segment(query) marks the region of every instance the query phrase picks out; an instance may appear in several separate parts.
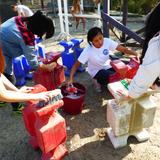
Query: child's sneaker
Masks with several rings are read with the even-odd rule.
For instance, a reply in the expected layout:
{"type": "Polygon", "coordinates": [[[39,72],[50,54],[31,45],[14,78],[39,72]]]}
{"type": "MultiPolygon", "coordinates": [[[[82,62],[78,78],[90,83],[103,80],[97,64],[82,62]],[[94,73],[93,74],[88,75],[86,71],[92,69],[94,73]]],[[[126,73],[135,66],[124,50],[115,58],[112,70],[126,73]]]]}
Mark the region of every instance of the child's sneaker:
{"type": "Polygon", "coordinates": [[[4,102],[0,101],[0,108],[5,106],[6,104],[6,102],[4,102]]]}
{"type": "Polygon", "coordinates": [[[100,93],[101,91],[102,93],[101,86],[97,81],[96,79],[93,79],[93,84],[96,91],[96,92],[100,93]]]}
{"type": "Polygon", "coordinates": [[[22,111],[24,108],[23,104],[20,103],[18,106],[14,107],[13,108],[13,112],[16,114],[22,114],[22,111]]]}

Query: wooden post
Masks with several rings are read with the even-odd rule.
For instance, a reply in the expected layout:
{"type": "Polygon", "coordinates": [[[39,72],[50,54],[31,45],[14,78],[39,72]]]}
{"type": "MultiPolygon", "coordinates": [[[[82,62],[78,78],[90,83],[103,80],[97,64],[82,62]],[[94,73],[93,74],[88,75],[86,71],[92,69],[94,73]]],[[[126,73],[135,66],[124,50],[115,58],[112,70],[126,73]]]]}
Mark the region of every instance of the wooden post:
{"type": "Polygon", "coordinates": [[[33,5],[34,4],[34,0],[31,0],[31,4],[33,5]]]}
{"type": "MultiPolygon", "coordinates": [[[[127,22],[128,14],[128,0],[123,0],[123,5],[122,9],[123,13],[122,24],[126,26],[127,22]]],[[[123,42],[127,41],[125,39],[125,33],[122,32],[122,36],[121,41],[123,42]]]]}
{"type": "MultiPolygon", "coordinates": [[[[103,31],[104,37],[109,37],[109,29],[108,22],[107,22],[103,20],[103,31]]],[[[110,2],[109,4],[110,0],[103,0],[103,12],[107,14],[109,14],[110,2]]]]}
{"type": "Polygon", "coordinates": [[[54,14],[54,4],[53,0],[51,0],[51,5],[52,11],[54,14]]]}
{"type": "Polygon", "coordinates": [[[40,0],[41,4],[42,11],[44,8],[44,4],[43,0],[40,0]]]}

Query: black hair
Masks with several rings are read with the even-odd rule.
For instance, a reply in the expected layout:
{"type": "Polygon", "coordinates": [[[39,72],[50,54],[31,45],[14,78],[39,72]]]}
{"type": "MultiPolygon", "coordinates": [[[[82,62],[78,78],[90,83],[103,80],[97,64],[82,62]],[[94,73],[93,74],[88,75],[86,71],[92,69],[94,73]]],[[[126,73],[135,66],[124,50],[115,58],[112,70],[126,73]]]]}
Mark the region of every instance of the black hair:
{"type": "Polygon", "coordinates": [[[55,29],[54,24],[51,18],[50,18],[46,16],[39,10],[36,12],[35,12],[33,16],[28,17],[24,17],[23,20],[24,21],[25,21],[27,25],[27,29],[31,31],[34,34],[41,38],[42,38],[43,35],[46,34],[46,38],[45,36],[46,39],[50,38],[54,35],[55,29]]]}
{"type": "Polygon", "coordinates": [[[92,28],[88,31],[87,38],[88,43],[91,45],[91,43],[95,37],[99,34],[102,34],[103,35],[101,28],[95,27],[92,28]]]}
{"type": "Polygon", "coordinates": [[[148,47],[148,44],[151,38],[153,38],[157,33],[158,32],[160,31],[160,20],[159,22],[160,16],[160,3],[158,3],[156,7],[150,12],[147,18],[145,28],[145,39],[143,44],[142,55],[140,61],[141,59],[141,64],[142,62],[142,61],[145,55],[146,51],[148,47]]]}

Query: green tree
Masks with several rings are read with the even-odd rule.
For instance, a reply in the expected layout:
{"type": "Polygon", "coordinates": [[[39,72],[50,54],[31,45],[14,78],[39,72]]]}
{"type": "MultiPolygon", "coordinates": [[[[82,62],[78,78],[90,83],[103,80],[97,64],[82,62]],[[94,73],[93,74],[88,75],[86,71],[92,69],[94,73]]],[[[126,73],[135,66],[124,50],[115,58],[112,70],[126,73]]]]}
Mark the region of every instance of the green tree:
{"type": "MultiPolygon", "coordinates": [[[[152,10],[157,4],[160,1],[158,0],[128,0],[128,11],[134,13],[142,14],[146,14],[152,10]]],[[[111,0],[111,9],[115,10],[119,10],[123,7],[121,5],[123,4],[123,0],[111,0]]]]}

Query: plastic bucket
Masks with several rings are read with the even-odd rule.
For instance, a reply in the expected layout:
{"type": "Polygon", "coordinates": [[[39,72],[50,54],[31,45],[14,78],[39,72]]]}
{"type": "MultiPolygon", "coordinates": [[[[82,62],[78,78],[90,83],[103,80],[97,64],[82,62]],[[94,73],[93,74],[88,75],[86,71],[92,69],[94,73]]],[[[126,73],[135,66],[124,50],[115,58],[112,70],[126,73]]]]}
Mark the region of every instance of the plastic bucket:
{"type": "Polygon", "coordinates": [[[61,91],[63,95],[63,99],[64,103],[63,108],[62,106],[63,111],[71,115],[73,115],[80,114],[84,106],[84,101],[86,90],[86,88],[81,84],[77,83],[73,83],[73,86],[77,88],[77,93],[73,94],[69,94],[67,90],[67,85],[64,85],[61,87],[61,91]]]}

